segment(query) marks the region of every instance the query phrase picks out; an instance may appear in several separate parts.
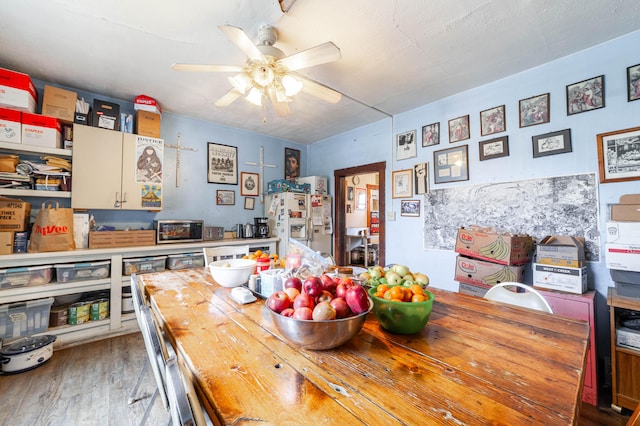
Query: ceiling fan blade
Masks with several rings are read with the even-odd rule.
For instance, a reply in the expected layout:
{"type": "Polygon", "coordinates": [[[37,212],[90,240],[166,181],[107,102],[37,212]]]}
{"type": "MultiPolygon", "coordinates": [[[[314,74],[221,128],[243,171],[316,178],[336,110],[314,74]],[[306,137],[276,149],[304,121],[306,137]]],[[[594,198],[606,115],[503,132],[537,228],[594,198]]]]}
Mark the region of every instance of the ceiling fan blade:
{"type": "Polygon", "coordinates": [[[243,30],[237,27],[226,25],[219,26],[219,27],[231,41],[235,44],[252,60],[257,61],[266,61],[264,56],[243,30]]]}
{"type": "Polygon", "coordinates": [[[332,42],[327,42],[281,59],[277,61],[280,64],[292,71],[301,69],[337,60],[341,58],[341,53],[339,48],[332,42]]]}
{"type": "Polygon", "coordinates": [[[215,102],[215,105],[219,107],[223,107],[227,106],[233,102],[237,99],[242,96],[242,94],[234,88],[232,88],[227,92],[219,99],[215,102]]]}
{"type": "Polygon", "coordinates": [[[278,116],[282,117],[286,117],[290,115],[291,111],[288,102],[279,102],[276,96],[272,91],[269,92],[269,97],[271,101],[278,116]]]}
{"type": "Polygon", "coordinates": [[[174,63],[172,66],[173,69],[177,71],[205,72],[242,72],[244,67],[238,66],[214,65],[198,64],[190,64],[174,63]]]}
{"type": "Polygon", "coordinates": [[[312,80],[302,76],[296,73],[294,77],[303,83],[302,91],[309,94],[319,98],[327,102],[332,103],[338,103],[342,98],[342,94],[326,86],[316,82],[312,80]]]}

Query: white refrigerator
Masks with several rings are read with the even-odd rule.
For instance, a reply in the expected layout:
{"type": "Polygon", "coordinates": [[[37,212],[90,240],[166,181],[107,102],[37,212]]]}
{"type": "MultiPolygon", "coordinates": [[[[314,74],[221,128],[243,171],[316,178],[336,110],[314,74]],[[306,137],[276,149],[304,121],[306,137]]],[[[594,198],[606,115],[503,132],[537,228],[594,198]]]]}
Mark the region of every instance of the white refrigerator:
{"type": "Polygon", "coordinates": [[[315,251],[325,255],[333,255],[332,245],[333,239],[332,196],[322,195],[313,195],[288,192],[271,194],[265,196],[265,215],[268,219],[268,223],[271,236],[279,238],[278,247],[278,253],[279,257],[285,257],[288,249],[289,238],[295,239],[315,251]]]}

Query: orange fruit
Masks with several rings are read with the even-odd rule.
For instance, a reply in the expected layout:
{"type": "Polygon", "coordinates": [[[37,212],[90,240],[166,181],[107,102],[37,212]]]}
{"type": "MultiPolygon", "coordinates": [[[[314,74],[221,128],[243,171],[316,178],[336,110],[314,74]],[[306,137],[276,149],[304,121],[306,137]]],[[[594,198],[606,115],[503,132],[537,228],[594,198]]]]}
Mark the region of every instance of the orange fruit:
{"type": "Polygon", "coordinates": [[[377,288],[377,292],[382,292],[382,293],[386,292],[389,288],[390,287],[386,284],[379,284],[377,288]]]}
{"type": "Polygon", "coordinates": [[[397,299],[401,301],[404,299],[404,291],[402,286],[394,286],[389,289],[390,295],[390,299],[397,299]]]}
{"type": "Polygon", "coordinates": [[[427,300],[427,299],[426,295],[422,294],[414,294],[412,297],[411,302],[423,302],[427,300]]]}
{"type": "Polygon", "coordinates": [[[421,286],[418,284],[414,284],[409,287],[413,294],[416,295],[424,294],[422,286],[421,286]]]}
{"type": "Polygon", "coordinates": [[[374,293],[374,296],[380,298],[384,298],[384,292],[376,291],[378,292],[374,293]]]}
{"type": "Polygon", "coordinates": [[[404,293],[403,297],[403,301],[408,302],[410,302],[412,297],[413,297],[413,293],[410,288],[406,287],[403,287],[403,291],[404,293]]]}

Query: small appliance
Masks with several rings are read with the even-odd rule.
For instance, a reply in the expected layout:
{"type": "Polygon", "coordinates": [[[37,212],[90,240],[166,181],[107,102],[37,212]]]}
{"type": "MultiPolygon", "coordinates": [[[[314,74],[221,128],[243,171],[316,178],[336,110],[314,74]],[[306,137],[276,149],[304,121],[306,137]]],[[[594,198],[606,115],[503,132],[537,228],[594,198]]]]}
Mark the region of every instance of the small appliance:
{"type": "Polygon", "coordinates": [[[255,229],[255,238],[268,238],[269,234],[268,217],[256,217],[255,219],[254,217],[255,229]]]}
{"type": "Polygon", "coordinates": [[[223,227],[215,226],[205,226],[204,228],[203,235],[203,239],[206,241],[219,240],[223,240],[224,238],[224,229],[223,227]]]}
{"type": "Polygon", "coordinates": [[[245,238],[245,225],[241,223],[238,223],[236,227],[236,238],[240,239],[245,238]]]}
{"type": "Polygon", "coordinates": [[[255,226],[250,223],[247,223],[245,226],[244,234],[244,238],[254,238],[255,232],[255,226]]]}
{"type": "Polygon", "coordinates": [[[158,244],[171,243],[198,242],[203,240],[203,236],[204,220],[154,220],[155,225],[157,242],[158,244]]]}

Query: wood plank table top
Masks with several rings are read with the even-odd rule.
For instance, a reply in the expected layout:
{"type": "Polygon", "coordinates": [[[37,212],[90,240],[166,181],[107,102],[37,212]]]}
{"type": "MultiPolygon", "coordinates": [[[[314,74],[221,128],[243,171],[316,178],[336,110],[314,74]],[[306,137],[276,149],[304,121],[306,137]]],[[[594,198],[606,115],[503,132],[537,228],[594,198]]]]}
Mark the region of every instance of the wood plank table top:
{"type": "Polygon", "coordinates": [[[222,424],[319,425],[392,424],[473,424],[532,425],[577,424],[590,327],[585,322],[432,288],[435,300],[429,322],[421,332],[411,335],[398,335],[383,330],[371,313],[359,334],[343,345],[328,351],[305,350],[287,342],[277,330],[263,299],[243,306],[230,298],[231,289],[218,286],[205,268],[138,275],[137,279],[163,324],[168,336],[192,372],[196,388],[211,418],[222,424]]]}

